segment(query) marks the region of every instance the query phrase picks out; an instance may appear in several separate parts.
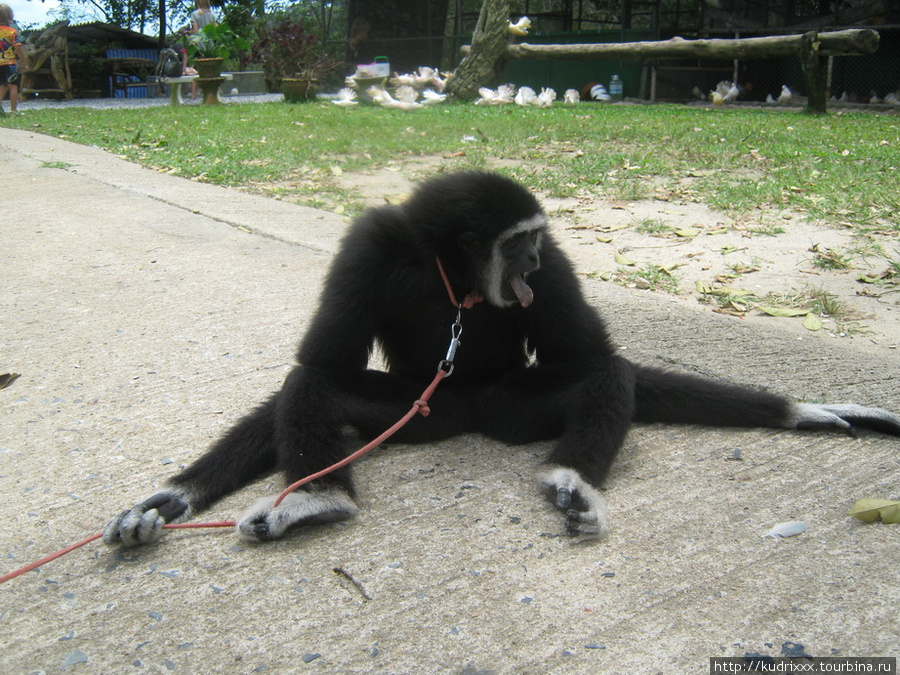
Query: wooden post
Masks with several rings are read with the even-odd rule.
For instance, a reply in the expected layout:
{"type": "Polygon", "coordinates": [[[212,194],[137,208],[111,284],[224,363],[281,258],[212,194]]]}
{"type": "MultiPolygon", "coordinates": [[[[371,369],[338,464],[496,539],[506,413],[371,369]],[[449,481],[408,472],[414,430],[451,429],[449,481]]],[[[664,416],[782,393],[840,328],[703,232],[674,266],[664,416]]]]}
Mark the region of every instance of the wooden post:
{"type": "Polygon", "coordinates": [[[800,51],[801,66],[803,74],[807,96],[807,112],[814,114],[825,114],[827,106],[827,63],[828,57],[821,54],[821,45],[816,31],[811,31],[801,36],[800,51]]]}

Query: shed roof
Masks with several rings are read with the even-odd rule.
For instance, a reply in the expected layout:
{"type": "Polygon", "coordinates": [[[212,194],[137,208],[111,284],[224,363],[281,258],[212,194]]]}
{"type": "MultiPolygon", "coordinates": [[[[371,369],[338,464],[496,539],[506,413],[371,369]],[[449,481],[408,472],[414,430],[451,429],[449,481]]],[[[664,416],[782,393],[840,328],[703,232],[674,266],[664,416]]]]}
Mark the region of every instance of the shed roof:
{"type": "Polygon", "coordinates": [[[158,44],[158,37],[147,35],[111,24],[100,22],[92,22],[82,24],[70,25],[68,29],[68,43],[79,45],[95,41],[103,43],[118,43],[124,48],[134,49],[147,48],[156,48],[158,44]]]}

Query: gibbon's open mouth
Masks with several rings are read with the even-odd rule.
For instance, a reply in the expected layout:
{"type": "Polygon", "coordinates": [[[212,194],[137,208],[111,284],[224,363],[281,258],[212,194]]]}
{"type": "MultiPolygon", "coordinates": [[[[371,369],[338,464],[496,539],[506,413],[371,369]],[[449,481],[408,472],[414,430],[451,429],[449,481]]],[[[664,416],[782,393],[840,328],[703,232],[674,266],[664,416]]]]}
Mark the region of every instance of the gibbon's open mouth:
{"type": "Polygon", "coordinates": [[[514,274],[508,278],[507,282],[514,293],[520,304],[523,308],[527,308],[534,301],[534,294],[532,290],[525,281],[524,275],[520,274],[514,274]]]}

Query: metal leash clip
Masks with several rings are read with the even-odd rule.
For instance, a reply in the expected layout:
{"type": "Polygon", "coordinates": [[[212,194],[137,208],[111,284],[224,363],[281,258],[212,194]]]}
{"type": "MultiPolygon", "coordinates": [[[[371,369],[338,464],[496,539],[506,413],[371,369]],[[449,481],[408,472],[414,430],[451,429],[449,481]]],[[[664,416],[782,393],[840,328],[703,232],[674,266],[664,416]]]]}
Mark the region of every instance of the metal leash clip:
{"type": "Polygon", "coordinates": [[[450,376],[454,369],[454,361],[457,350],[460,345],[460,339],[463,329],[461,322],[461,308],[458,310],[455,322],[451,325],[451,338],[445,358],[439,365],[439,370],[443,370],[446,374],[445,377],[450,376]]]}

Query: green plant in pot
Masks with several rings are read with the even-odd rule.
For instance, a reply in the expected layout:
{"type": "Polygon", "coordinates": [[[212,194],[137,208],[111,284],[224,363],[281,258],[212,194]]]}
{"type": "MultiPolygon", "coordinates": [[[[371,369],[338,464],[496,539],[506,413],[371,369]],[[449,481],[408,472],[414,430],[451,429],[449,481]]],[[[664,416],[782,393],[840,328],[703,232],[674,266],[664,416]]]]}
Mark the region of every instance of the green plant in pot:
{"type": "Polygon", "coordinates": [[[290,11],[276,12],[256,26],[257,38],[253,46],[251,60],[262,65],[268,88],[272,91],[281,91],[288,102],[301,101],[311,99],[319,82],[344,65],[327,55],[316,35],[306,30],[302,19],[290,11]]]}
{"type": "Polygon", "coordinates": [[[310,62],[302,68],[291,75],[282,78],[280,88],[285,97],[285,101],[294,102],[309,100],[314,97],[317,90],[322,80],[343,65],[323,53],[315,60],[310,62]]]}
{"type": "Polygon", "coordinates": [[[189,35],[187,49],[193,65],[197,70],[201,79],[218,77],[221,73],[223,61],[236,55],[240,52],[247,49],[249,45],[246,40],[233,31],[227,23],[222,23],[204,25],[197,33],[189,35]]]}

